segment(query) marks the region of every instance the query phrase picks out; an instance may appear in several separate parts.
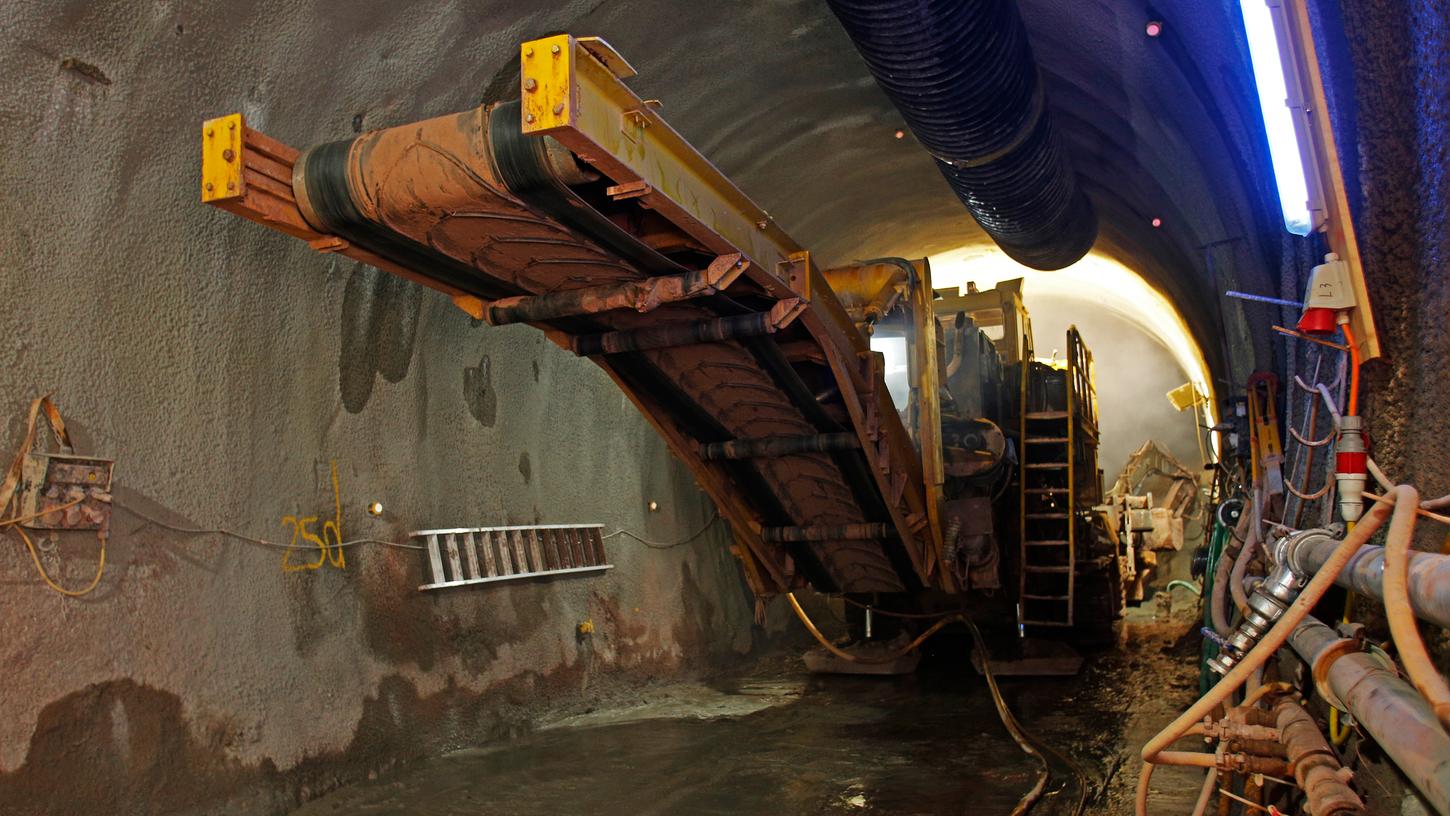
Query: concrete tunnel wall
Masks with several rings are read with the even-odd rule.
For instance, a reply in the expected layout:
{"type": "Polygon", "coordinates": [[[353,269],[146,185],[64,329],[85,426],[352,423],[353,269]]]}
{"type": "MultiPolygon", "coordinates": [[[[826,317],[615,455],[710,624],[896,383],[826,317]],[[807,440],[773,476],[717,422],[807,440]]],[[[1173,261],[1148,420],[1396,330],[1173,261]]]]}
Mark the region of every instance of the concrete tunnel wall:
{"type": "MultiPolygon", "coordinates": [[[[522,326],[496,330],[473,322],[442,297],[198,203],[198,129],[201,118],[240,108],[257,128],[299,146],[348,134],[361,110],[370,124],[401,122],[472,106],[525,34],[573,24],[585,4],[519,18],[502,3],[469,12],[435,3],[437,16],[388,4],[303,8],[287,3],[170,5],[7,3],[0,66],[10,91],[0,101],[0,416],[5,463],[21,440],[30,398],[53,391],[81,452],[116,458],[116,508],[103,581],[94,595],[68,600],[42,586],[19,538],[6,534],[0,556],[0,666],[0,813],[280,813],[335,786],[380,773],[400,762],[490,740],[549,710],[633,683],[702,671],[750,650],[760,634],[722,523],[689,545],[659,551],[622,537],[605,543],[615,569],[602,576],[422,594],[419,553],[368,545],[346,551],[346,568],[284,573],[279,551],[212,536],[179,535],[139,519],[130,508],[175,526],[224,528],[285,543],[284,515],[331,516],[330,460],[339,466],[344,536],[402,540],[410,529],[539,522],[600,522],[667,542],[685,538],[709,521],[714,509],[642,417],[602,372],[522,326]],[[382,520],[363,512],[374,499],[386,507],[382,520]],[[583,620],[594,624],[592,637],[575,636],[583,620]]],[[[98,565],[95,537],[68,533],[45,563],[65,586],[84,586],[98,565]]]]}
{"type": "MultiPolygon", "coordinates": [[[[5,6],[0,68],[0,382],[7,456],[22,433],[21,413],[32,394],[55,391],[82,451],[117,457],[117,502],[177,525],[222,525],[276,540],[282,515],[325,511],[331,505],[327,462],[336,459],[344,500],[344,533],[393,538],[412,528],[497,521],[600,521],[672,541],[708,518],[709,504],[602,373],[524,330],[474,326],[443,299],[197,203],[199,120],[239,109],[250,123],[296,146],[465,108],[511,83],[518,40],[558,29],[609,36],[642,71],[641,92],[664,99],[666,116],[826,262],[960,247],[977,235],[916,144],[889,138],[899,123],[820,4],[13,1],[5,6]],[[370,520],[364,502],[384,501],[388,516],[370,520]]],[[[696,543],[662,553],[611,540],[608,577],[438,596],[417,594],[415,553],[363,548],[349,551],[346,571],[282,574],[278,551],[172,534],[117,510],[105,578],[95,596],[69,602],[40,586],[29,560],[11,535],[0,554],[0,811],[273,812],[397,762],[478,741],[586,688],[691,668],[751,646],[750,608],[719,527],[696,543]],[[596,635],[581,644],[573,627],[592,617],[596,635]]],[[[1389,360],[1369,371],[1367,414],[1392,472],[1428,490],[1450,488],[1443,365],[1447,229],[1445,11],[1429,0],[1311,5],[1343,30],[1331,76],[1336,121],[1389,360]]],[[[1106,76],[1137,123],[1159,127],[1162,101],[1227,131],[1220,145],[1195,142],[1212,128],[1163,124],[1165,140],[1135,142],[1125,125],[1068,100],[1106,213],[1104,250],[1139,262],[1183,302],[1210,290],[1197,263],[1198,245],[1238,234],[1243,240],[1215,262],[1240,289],[1276,279],[1278,241],[1253,227],[1265,187],[1238,103],[1215,108],[1231,70],[1208,68],[1196,78],[1137,56],[1138,41],[1104,27],[1136,12],[1024,1],[1053,89],[1106,76]],[[1091,53],[1128,68],[1119,76],[1071,55],[1077,31],[1114,46],[1091,53]],[[1170,229],[1147,235],[1147,216],[1167,212],[1170,229]],[[1236,174],[1249,180],[1225,190],[1212,186],[1236,174]]],[[[1172,33],[1219,38],[1231,3],[1158,3],[1172,33]]],[[[70,586],[89,579],[95,542],[68,536],[58,574],[70,586]]],[[[1247,371],[1272,342],[1257,328],[1231,349],[1247,371]]],[[[1174,65],[1186,73],[1195,59],[1238,57],[1216,47],[1179,47],[1174,65]]]]}

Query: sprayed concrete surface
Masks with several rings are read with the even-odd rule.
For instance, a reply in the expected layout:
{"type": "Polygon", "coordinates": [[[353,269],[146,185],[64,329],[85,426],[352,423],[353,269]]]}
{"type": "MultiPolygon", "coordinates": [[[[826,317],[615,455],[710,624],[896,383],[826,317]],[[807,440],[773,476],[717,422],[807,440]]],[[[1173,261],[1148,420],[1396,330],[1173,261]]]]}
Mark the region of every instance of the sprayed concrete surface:
{"type": "MultiPolygon", "coordinates": [[[[753,648],[752,608],[720,523],[687,546],[658,551],[622,536],[606,542],[615,569],[603,576],[424,594],[418,552],[367,545],[346,551],[346,567],[284,572],[281,550],[225,538],[175,533],[149,520],[186,528],[219,526],[286,545],[285,516],[332,516],[331,462],[337,465],[344,537],[401,540],[410,529],[534,522],[598,522],[666,543],[685,538],[709,522],[714,511],[643,419],[601,372],[526,329],[480,327],[440,297],[370,269],[313,253],[303,244],[198,204],[197,131],[200,118],[241,108],[256,127],[300,145],[353,132],[353,118],[392,123],[474,105],[523,32],[571,24],[588,10],[581,2],[523,20],[503,8],[407,13],[388,5],[7,3],[0,67],[12,90],[0,102],[0,188],[0,435],[8,464],[31,396],[54,391],[80,451],[116,457],[116,511],[100,589],[83,599],[67,600],[43,587],[18,540],[6,534],[0,560],[0,666],[0,812],[8,814],[141,813],[281,813],[328,790],[446,750],[485,743],[569,702],[649,679],[702,673],[753,648]],[[362,512],[371,500],[385,505],[381,519],[362,512]]],[[[69,534],[42,561],[65,585],[83,586],[98,564],[95,538],[69,534]]]]}
{"type": "MultiPolygon", "coordinates": [[[[329,464],[337,462],[345,536],[395,539],[420,526],[597,521],[668,542],[689,536],[712,514],[682,468],[602,374],[524,329],[477,326],[442,298],[198,204],[198,122],[237,109],[259,130],[298,146],[471,107],[510,85],[518,40],[559,29],[608,36],[641,68],[640,92],[665,99],[668,118],[826,262],[895,253],[921,255],[981,240],[915,143],[891,138],[900,123],[819,3],[491,2],[152,3],[13,0],[0,41],[0,265],[0,442],[12,449],[30,396],[54,391],[81,451],[117,457],[116,514],[100,590],[76,602],[48,592],[11,536],[0,554],[0,664],[8,667],[0,700],[0,812],[279,813],[347,783],[525,727],[540,716],[654,678],[702,672],[751,648],[761,638],[719,525],[689,545],[662,551],[612,538],[610,575],[423,596],[416,552],[365,546],[347,551],[346,567],[284,573],[280,550],[163,528],[220,526],[285,544],[284,516],[325,516],[333,504],[329,464]],[[385,504],[380,520],[361,512],[373,500],[385,504]]],[[[1058,109],[1106,222],[1104,248],[1127,259],[1182,303],[1199,334],[1215,320],[1206,257],[1217,252],[1218,285],[1264,290],[1279,256],[1263,146],[1256,141],[1229,4],[1158,3],[1172,36],[1146,47],[1112,4],[1024,3],[1058,109]],[[1152,232],[1142,225],[1159,212],[1169,226],[1152,232]]],[[[1369,272],[1392,362],[1371,374],[1370,420],[1393,474],[1450,491],[1444,387],[1447,228],[1445,14],[1430,1],[1345,4],[1345,72],[1331,78],[1369,272]]],[[[67,585],[84,584],[96,566],[96,542],[81,535],[44,546],[43,562],[67,585]]],[[[1264,364],[1271,344],[1261,309],[1243,349],[1264,364]]]]}

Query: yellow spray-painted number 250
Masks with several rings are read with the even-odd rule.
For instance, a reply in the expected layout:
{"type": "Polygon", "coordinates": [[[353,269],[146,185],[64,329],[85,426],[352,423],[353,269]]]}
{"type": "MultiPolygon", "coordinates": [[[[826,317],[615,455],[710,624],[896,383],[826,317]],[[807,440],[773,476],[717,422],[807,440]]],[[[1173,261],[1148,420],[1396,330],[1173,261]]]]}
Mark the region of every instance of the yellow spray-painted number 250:
{"type": "Polygon", "coordinates": [[[285,573],[319,569],[328,562],[338,569],[345,569],[345,556],[342,546],[340,487],[335,459],[331,464],[331,480],[334,497],[334,517],[323,522],[321,538],[308,528],[318,520],[318,516],[300,517],[289,515],[282,518],[281,522],[284,527],[290,526],[293,530],[291,542],[282,555],[282,568],[285,573]],[[291,560],[292,551],[297,547],[299,538],[317,548],[318,553],[314,561],[295,563],[291,560]]]}

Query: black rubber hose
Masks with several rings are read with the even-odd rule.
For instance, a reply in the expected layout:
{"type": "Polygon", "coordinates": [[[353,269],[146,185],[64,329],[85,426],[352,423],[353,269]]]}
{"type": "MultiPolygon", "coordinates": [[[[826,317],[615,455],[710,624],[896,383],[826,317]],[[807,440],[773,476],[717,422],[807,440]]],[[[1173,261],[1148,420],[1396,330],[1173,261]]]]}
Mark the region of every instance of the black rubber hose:
{"type": "Polygon", "coordinates": [[[1091,248],[1097,236],[1097,218],[1053,130],[1045,104],[1038,71],[1018,8],[1012,0],[827,0],[876,79],[920,142],[932,153],[949,185],[987,234],[1015,261],[1040,270],[1060,269],[1081,259],[1091,248]]]}

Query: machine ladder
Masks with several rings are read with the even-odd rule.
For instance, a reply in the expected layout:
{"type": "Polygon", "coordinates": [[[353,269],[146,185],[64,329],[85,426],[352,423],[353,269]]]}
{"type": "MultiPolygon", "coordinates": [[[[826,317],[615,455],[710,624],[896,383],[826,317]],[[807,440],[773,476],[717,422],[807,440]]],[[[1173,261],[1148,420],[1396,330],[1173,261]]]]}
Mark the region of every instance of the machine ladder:
{"type": "Polygon", "coordinates": [[[1100,475],[1097,469],[1097,420],[1095,391],[1092,380],[1091,356],[1075,326],[1067,331],[1067,369],[1025,359],[1022,370],[1020,538],[1019,565],[1019,623],[1024,627],[1072,627],[1075,623],[1077,576],[1080,557],[1092,549],[1091,507],[1101,500],[1100,475]]]}

